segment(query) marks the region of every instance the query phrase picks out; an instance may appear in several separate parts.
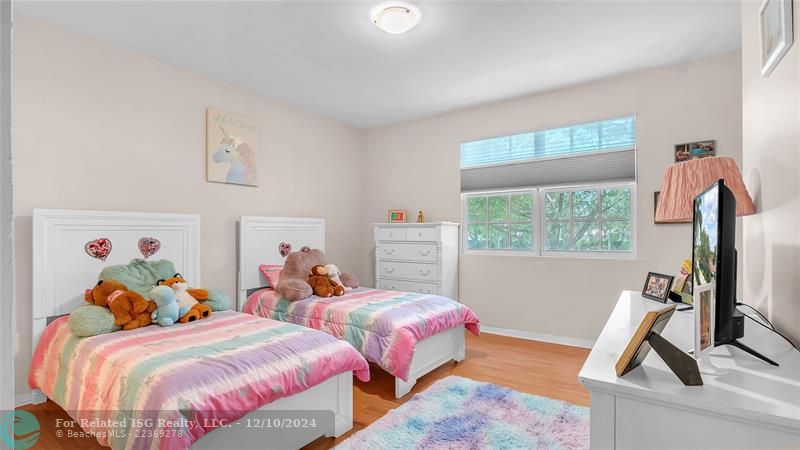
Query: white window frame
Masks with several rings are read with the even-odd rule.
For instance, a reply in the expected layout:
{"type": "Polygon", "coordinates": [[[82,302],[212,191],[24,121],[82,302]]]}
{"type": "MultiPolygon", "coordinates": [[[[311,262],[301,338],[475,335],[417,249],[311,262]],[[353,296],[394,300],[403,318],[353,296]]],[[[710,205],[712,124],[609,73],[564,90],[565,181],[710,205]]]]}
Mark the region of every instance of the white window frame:
{"type": "MultiPolygon", "coordinates": [[[[504,255],[527,256],[534,256],[528,254],[532,253],[539,254],[539,197],[537,188],[519,188],[517,189],[504,189],[468,192],[462,193],[462,221],[463,225],[462,236],[462,246],[464,253],[475,255],[481,254],[486,255],[504,255]],[[499,249],[468,249],[467,245],[469,220],[468,222],[467,199],[471,197],[488,197],[500,194],[510,196],[516,194],[523,194],[529,192],[532,196],[533,205],[531,226],[532,228],[533,248],[529,250],[499,249]]],[[[509,226],[511,225],[510,216],[510,211],[511,205],[509,199],[509,226]]],[[[487,209],[487,225],[488,223],[488,211],[487,209]]],[[[487,240],[488,238],[488,227],[487,229],[487,240]]]]}
{"type": "MultiPolygon", "coordinates": [[[[635,182],[629,182],[595,183],[565,187],[548,187],[539,189],[539,203],[544,204],[546,193],[553,192],[598,191],[623,187],[629,188],[631,193],[630,206],[631,210],[630,224],[631,222],[631,251],[609,251],[605,250],[589,251],[556,251],[546,250],[544,245],[541,246],[540,256],[545,257],[570,257],[589,258],[612,259],[635,259],[637,246],[636,241],[637,230],[636,223],[636,187],[635,182]]],[[[539,239],[543,243],[546,236],[546,218],[543,212],[539,217],[540,223],[540,232],[539,239]]],[[[604,221],[598,217],[597,222],[604,221]]],[[[570,211],[572,206],[570,203],[570,211]]]]}
{"type": "Polygon", "coordinates": [[[603,259],[624,260],[635,260],[637,256],[637,208],[636,181],[631,181],[618,182],[593,183],[565,186],[549,186],[464,192],[461,197],[462,217],[462,254],[469,255],[512,256],[554,258],[603,259]],[[623,251],[547,251],[544,246],[546,217],[543,208],[546,192],[570,192],[584,190],[596,190],[611,189],[620,187],[626,187],[630,189],[631,195],[630,205],[631,211],[631,250],[627,252],[623,251]],[[534,245],[532,250],[490,249],[471,249],[467,248],[468,224],[467,198],[477,196],[490,196],[494,194],[513,194],[523,192],[534,192],[533,220],[534,245]]]}

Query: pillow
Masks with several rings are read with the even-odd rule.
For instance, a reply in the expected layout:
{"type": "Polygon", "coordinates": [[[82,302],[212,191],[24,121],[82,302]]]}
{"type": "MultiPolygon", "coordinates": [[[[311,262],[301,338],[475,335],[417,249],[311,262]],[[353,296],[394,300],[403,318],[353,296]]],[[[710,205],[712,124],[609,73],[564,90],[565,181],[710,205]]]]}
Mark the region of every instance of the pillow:
{"type": "Polygon", "coordinates": [[[121,330],[121,327],[115,324],[115,319],[113,313],[107,308],[91,304],[86,304],[77,308],[70,313],[68,320],[68,326],[72,333],[77,337],[86,337],[109,333],[116,331],[121,330]]]}
{"type": "Polygon", "coordinates": [[[173,276],[177,272],[172,262],[165,260],[148,261],[140,258],[135,258],[125,265],[118,265],[108,266],[103,269],[99,276],[99,280],[105,280],[114,279],[126,285],[129,290],[136,292],[148,299],[150,290],[156,285],[159,279],[167,279],[173,276]]]}
{"type": "Polygon", "coordinates": [[[231,309],[231,303],[230,299],[228,295],[225,291],[218,289],[210,288],[208,289],[209,297],[204,303],[211,308],[211,310],[215,312],[219,311],[223,311],[231,309]]]}
{"type": "Polygon", "coordinates": [[[259,268],[260,271],[266,280],[269,287],[275,288],[276,287],[283,269],[283,265],[260,265],[259,268]]]}

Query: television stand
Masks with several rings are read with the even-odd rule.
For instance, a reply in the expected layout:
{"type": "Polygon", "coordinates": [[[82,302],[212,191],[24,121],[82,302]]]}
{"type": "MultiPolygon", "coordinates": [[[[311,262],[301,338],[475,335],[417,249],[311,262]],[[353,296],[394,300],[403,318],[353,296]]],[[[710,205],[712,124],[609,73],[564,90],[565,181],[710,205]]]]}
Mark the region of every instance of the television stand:
{"type": "MultiPolygon", "coordinates": [[[[745,341],[779,363],[780,367],[764,364],[750,355],[728,346],[715,348],[708,355],[715,366],[728,371],[724,376],[703,376],[703,386],[686,387],[678,380],[665,362],[651,351],[641,365],[620,378],[616,377],[615,364],[640,325],[642,318],[650,311],[663,309],[665,304],[641,297],[641,292],[625,291],[621,295],[580,372],[579,379],[590,392],[590,448],[594,450],[669,449],[797,449],[800,442],[800,417],[797,400],[800,387],[800,353],[779,336],[749,320],[745,324],[745,341]]],[[[683,352],[694,346],[694,316],[689,313],[675,313],[660,334],[683,352]]]]}
{"type": "Polygon", "coordinates": [[[737,340],[733,340],[732,342],[724,343],[720,345],[731,345],[740,349],[778,368],[779,364],[769,358],[765,356],[741,342],[737,340]]]}

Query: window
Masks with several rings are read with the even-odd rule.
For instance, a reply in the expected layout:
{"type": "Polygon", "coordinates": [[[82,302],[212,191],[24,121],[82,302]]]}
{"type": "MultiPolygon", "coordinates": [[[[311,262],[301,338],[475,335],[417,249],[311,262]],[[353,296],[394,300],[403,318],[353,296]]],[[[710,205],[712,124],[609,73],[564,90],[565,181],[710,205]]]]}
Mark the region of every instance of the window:
{"type": "Polygon", "coordinates": [[[542,189],[544,209],[544,244],[543,253],[556,252],[632,252],[632,190],[630,186],[597,187],[568,190],[558,189],[542,189]]]}
{"type": "Polygon", "coordinates": [[[530,251],[534,250],[534,212],[535,190],[526,191],[473,194],[465,195],[466,222],[466,248],[471,250],[486,249],[497,250],[530,251]]]}
{"type": "Polygon", "coordinates": [[[634,256],[635,247],[636,114],[623,117],[461,143],[461,176],[464,253],[512,254],[534,256],[565,256],[623,258],[634,256]]]}
{"type": "Polygon", "coordinates": [[[478,253],[499,254],[512,252],[529,256],[586,256],[627,257],[634,255],[634,183],[601,184],[569,188],[534,188],[522,190],[473,193],[463,193],[464,237],[465,253],[478,253]]]}
{"type": "Polygon", "coordinates": [[[530,132],[463,143],[461,147],[461,169],[488,165],[513,163],[521,161],[602,151],[619,150],[629,150],[635,148],[636,136],[635,116],[620,118],[530,132]]]}

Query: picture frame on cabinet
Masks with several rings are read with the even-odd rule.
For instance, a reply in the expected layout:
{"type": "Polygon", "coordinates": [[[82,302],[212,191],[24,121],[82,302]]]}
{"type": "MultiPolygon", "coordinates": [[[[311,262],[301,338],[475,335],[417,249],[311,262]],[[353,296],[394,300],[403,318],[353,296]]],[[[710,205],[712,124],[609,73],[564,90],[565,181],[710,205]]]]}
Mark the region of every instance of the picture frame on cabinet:
{"type": "Polygon", "coordinates": [[[671,289],[674,277],[670,275],[659,274],[650,271],[647,275],[642,292],[642,296],[651,299],[666,303],[669,296],[670,289],[671,289]]]}
{"type": "Polygon", "coordinates": [[[407,220],[407,214],[405,210],[396,210],[390,209],[388,212],[388,223],[405,223],[407,220]]]}

